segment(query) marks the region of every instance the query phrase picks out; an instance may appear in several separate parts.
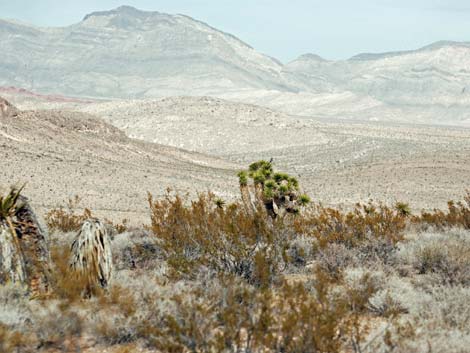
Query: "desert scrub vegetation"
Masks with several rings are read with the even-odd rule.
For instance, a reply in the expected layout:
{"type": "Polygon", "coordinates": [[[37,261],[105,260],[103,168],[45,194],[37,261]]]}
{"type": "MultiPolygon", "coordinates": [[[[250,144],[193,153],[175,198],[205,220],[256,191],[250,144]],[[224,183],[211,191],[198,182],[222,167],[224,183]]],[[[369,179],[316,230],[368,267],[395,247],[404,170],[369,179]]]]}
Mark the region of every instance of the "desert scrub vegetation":
{"type": "Polygon", "coordinates": [[[242,203],[234,203],[222,208],[217,206],[214,201],[214,196],[210,194],[201,194],[187,206],[184,199],[178,195],[174,197],[169,194],[163,199],[155,201],[150,194],[148,199],[151,212],[151,229],[157,238],[161,248],[164,252],[171,274],[175,278],[193,278],[201,271],[208,271],[215,273],[233,274],[242,277],[252,284],[259,286],[266,286],[273,282],[289,260],[287,257],[288,241],[295,235],[281,225],[281,221],[273,221],[267,217],[265,210],[260,207],[248,212],[242,203]]]}
{"type": "Polygon", "coordinates": [[[442,229],[454,227],[461,227],[466,229],[470,229],[470,190],[467,191],[462,201],[454,202],[456,201],[449,201],[447,211],[444,211],[436,209],[431,212],[422,211],[420,215],[413,217],[414,222],[422,226],[431,226],[438,229],[442,229]]]}
{"type": "Polygon", "coordinates": [[[54,231],[70,232],[79,230],[83,222],[87,219],[92,217],[91,209],[85,208],[82,213],[78,212],[79,206],[80,208],[81,199],[77,194],[73,197],[67,199],[66,207],[62,206],[52,209],[46,214],[45,219],[49,230],[54,231]]]}
{"type": "MultiPolygon", "coordinates": [[[[290,212],[290,205],[278,199],[281,194],[295,193],[294,201],[302,198],[300,185],[286,174],[273,171],[272,164],[262,161],[252,165],[245,173],[240,174],[241,196],[239,200],[225,201],[208,192],[192,198],[169,192],[161,199],[148,194],[149,225],[130,229],[111,236],[105,223],[89,217],[80,222],[68,220],[69,213],[56,223],[67,226],[54,228],[48,240],[48,295],[34,295],[24,281],[4,280],[0,285],[0,352],[81,351],[91,348],[97,351],[193,352],[260,353],[412,352],[467,352],[470,341],[468,302],[470,298],[469,266],[470,230],[465,226],[466,203],[450,203],[456,207],[443,212],[435,211],[436,219],[446,219],[444,226],[423,214],[413,215],[405,202],[390,205],[374,202],[360,203],[348,210],[326,207],[309,199],[295,204],[296,211],[290,212]],[[280,194],[264,195],[266,185],[280,194]],[[278,210],[276,214],[271,207],[274,201],[278,210]]],[[[16,235],[20,246],[25,239],[20,218],[23,207],[20,189],[13,189],[1,200],[10,207],[2,206],[3,228],[16,235]],[[13,233],[9,223],[16,227],[13,233]]],[[[26,270],[29,257],[24,244],[21,253],[26,270]]],[[[85,218],[81,212],[73,211],[72,215],[85,218]]],[[[40,264],[29,262],[32,269],[40,264]]]]}
{"type": "MultiPolygon", "coordinates": [[[[65,206],[59,206],[48,211],[45,216],[46,224],[50,231],[69,232],[74,232],[79,230],[85,221],[94,217],[91,210],[87,207],[81,208],[82,199],[77,195],[73,197],[69,197],[65,203],[65,206]]],[[[121,222],[115,223],[108,219],[104,219],[104,223],[116,233],[124,233],[128,228],[128,220],[124,218],[121,222]]]]}

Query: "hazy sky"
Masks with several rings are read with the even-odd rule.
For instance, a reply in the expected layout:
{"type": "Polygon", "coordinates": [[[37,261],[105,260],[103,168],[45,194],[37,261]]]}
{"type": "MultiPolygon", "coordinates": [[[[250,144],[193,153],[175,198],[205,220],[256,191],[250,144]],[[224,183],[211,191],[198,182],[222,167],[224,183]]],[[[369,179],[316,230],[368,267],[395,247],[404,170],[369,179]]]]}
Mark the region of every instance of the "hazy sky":
{"type": "Polygon", "coordinates": [[[203,21],[219,29],[233,34],[262,52],[275,57],[285,62],[292,60],[301,54],[309,52],[318,54],[328,59],[345,59],[361,52],[378,52],[411,49],[415,49],[438,40],[470,41],[470,0],[281,0],[103,0],[0,0],[0,18],[14,18],[39,25],[60,26],[71,24],[79,21],[88,13],[99,10],[107,10],[123,5],[129,5],[145,10],[152,10],[169,13],[182,13],[203,21]]]}

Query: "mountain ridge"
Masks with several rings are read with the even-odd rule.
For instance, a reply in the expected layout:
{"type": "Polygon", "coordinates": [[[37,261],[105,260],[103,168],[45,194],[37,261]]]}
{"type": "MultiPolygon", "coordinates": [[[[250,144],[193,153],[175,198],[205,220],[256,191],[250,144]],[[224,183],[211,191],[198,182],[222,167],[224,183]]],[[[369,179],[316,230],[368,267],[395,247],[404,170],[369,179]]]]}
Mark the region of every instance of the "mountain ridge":
{"type": "Polygon", "coordinates": [[[470,42],[439,41],[415,50],[380,53],[364,53],[342,61],[329,61],[315,54],[305,54],[287,64],[261,53],[234,35],[221,31],[187,15],[174,15],[153,11],[142,11],[130,6],[122,6],[108,11],[96,11],[85,16],[81,22],[65,27],[36,27],[0,20],[0,85],[20,87],[37,93],[103,99],[149,99],[170,96],[210,96],[261,105],[293,114],[335,117],[357,119],[379,121],[383,119],[416,122],[458,123],[469,120],[470,104],[470,42]],[[445,107],[452,108],[443,114],[445,107]]]}

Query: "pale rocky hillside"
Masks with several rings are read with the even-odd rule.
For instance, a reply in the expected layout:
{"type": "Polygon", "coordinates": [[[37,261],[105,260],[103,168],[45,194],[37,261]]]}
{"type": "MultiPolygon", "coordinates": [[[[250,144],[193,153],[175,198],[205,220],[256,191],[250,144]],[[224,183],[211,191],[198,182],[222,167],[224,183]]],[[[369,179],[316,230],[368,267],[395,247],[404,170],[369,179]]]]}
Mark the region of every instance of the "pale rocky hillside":
{"type": "Polygon", "coordinates": [[[64,111],[22,111],[15,115],[11,114],[2,116],[0,122],[0,153],[2,157],[0,172],[1,188],[7,187],[13,183],[27,183],[25,193],[41,211],[65,204],[66,199],[75,195],[82,197],[82,206],[91,208],[98,214],[117,219],[130,218],[134,222],[148,221],[146,198],[148,192],[158,195],[163,195],[168,187],[182,193],[204,192],[208,190],[212,190],[225,198],[234,196],[238,188],[236,173],[238,166],[219,159],[166,146],[130,139],[120,130],[88,114],[64,111]]]}

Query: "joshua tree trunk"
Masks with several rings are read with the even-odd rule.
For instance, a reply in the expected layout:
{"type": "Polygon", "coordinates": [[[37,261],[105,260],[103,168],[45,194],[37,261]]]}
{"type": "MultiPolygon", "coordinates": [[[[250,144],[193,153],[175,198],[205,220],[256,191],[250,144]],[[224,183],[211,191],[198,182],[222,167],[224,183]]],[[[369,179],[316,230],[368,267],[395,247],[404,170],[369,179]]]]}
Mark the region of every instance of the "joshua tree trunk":
{"type": "Polygon", "coordinates": [[[24,283],[26,280],[26,274],[24,260],[23,256],[17,242],[16,234],[12,233],[12,227],[5,221],[0,223],[0,284],[5,282],[24,283]]]}
{"type": "Polygon", "coordinates": [[[20,248],[24,257],[25,267],[29,285],[34,295],[35,294],[45,293],[49,291],[51,274],[51,261],[49,249],[49,242],[48,235],[45,229],[41,227],[33,210],[26,197],[20,196],[19,201],[25,205],[18,211],[16,218],[17,218],[16,226],[20,248]]]}
{"type": "Polygon", "coordinates": [[[47,292],[49,288],[50,270],[50,258],[48,244],[47,234],[42,228],[37,220],[35,215],[26,198],[20,195],[14,205],[20,205],[10,216],[5,217],[0,222],[0,280],[25,283],[30,289],[34,295],[47,292]]]}
{"type": "Polygon", "coordinates": [[[86,279],[88,291],[92,290],[97,284],[104,288],[108,286],[111,278],[113,266],[110,240],[106,229],[102,222],[97,219],[92,218],[85,221],[72,244],[71,249],[71,268],[86,279]]]}
{"type": "Polygon", "coordinates": [[[240,188],[241,196],[243,204],[246,210],[249,214],[253,214],[255,212],[256,208],[256,207],[252,199],[250,191],[248,186],[246,185],[241,185],[240,188]]]}

